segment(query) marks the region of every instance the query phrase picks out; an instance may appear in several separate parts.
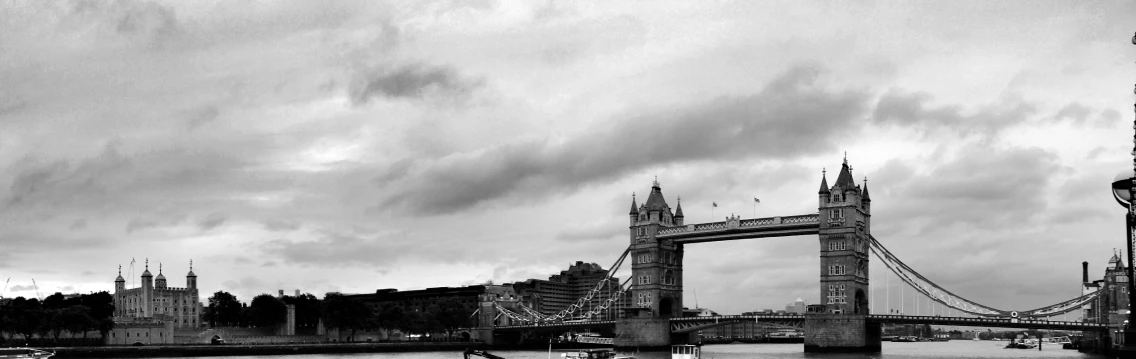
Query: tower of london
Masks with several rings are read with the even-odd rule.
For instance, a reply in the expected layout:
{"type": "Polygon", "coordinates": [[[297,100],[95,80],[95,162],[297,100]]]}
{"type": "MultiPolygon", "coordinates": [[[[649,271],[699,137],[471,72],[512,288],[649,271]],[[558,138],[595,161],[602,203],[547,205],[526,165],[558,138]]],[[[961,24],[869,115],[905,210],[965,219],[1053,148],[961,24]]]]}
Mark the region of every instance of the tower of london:
{"type": "Polygon", "coordinates": [[[141,276],[141,287],[127,289],[125,281],[121,274],[121,265],[119,269],[119,274],[115,281],[115,290],[114,295],[116,320],[157,320],[173,323],[175,328],[196,328],[202,325],[203,306],[200,300],[197,285],[197,278],[192,269],[192,260],[190,264],[190,269],[186,277],[186,288],[169,287],[159,263],[159,273],[155,279],[148,269],[148,258],[145,270],[141,276]]]}

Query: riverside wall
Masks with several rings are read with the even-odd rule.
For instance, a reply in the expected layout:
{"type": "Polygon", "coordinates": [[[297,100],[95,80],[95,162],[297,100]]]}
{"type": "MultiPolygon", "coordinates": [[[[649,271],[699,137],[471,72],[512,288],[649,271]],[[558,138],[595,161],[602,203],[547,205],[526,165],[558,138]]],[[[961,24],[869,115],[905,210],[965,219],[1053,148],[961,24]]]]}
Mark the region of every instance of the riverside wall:
{"type": "Polygon", "coordinates": [[[402,352],[437,351],[449,351],[460,352],[467,348],[484,349],[485,345],[479,342],[433,342],[421,343],[406,342],[402,343],[347,343],[325,344],[278,344],[256,345],[191,345],[145,346],[70,347],[54,348],[39,348],[56,352],[55,358],[142,358],[175,357],[234,356],[250,356],[304,354],[367,353],[402,352]]]}

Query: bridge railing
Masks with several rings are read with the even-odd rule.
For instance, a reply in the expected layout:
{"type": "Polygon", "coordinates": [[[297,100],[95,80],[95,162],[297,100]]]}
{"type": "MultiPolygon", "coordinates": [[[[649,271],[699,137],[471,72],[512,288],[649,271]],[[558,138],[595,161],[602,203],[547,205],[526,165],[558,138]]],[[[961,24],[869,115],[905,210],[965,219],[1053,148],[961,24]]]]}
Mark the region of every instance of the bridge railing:
{"type": "Polygon", "coordinates": [[[961,317],[923,316],[899,315],[874,314],[869,316],[872,319],[880,320],[913,321],[946,321],[962,323],[974,323],[978,324],[983,323],[1028,324],[1044,324],[1087,327],[1092,328],[1107,327],[1107,324],[1096,323],[1061,321],[1054,321],[1038,319],[1022,318],[1017,319],[1003,318],[961,317]]]}
{"type": "Polygon", "coordinates": [[[751,228],[768,227],[786,225],[809,224],[819,223],[819,214],[804,214],[806,215],[783,216],[738,220],[737,227],[732,227],[728,221],[702,223],[676,227],[664,228],[659,230],[658,235],[668,235],[673,234],[723,230],[734,228],[751,228]]]}

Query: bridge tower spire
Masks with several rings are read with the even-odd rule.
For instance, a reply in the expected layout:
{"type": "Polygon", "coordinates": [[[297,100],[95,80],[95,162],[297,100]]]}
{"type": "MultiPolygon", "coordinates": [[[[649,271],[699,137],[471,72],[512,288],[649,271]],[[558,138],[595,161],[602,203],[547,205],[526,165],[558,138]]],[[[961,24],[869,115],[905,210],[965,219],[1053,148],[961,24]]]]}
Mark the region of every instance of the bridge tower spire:
{"type": "Polygon", "coordinates": [[[870,200],[865,182],[863,187],[856,184],[851,173],[846,154],[839,173],[831,188],[827,186],[827,181],[824,175],[818,197],[820,260],[820,304],[811,306],[806,317],[805,351],[880,351],[879,326],[867,323],[866,319],[869,312],[869,284],[870,200]]]}

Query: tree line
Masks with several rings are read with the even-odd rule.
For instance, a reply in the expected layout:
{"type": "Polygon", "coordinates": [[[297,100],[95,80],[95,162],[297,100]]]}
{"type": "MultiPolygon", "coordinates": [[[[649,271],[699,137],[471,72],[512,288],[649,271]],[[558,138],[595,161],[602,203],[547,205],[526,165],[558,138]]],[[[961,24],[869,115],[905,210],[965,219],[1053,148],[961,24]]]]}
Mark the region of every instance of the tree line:
{"type": "Polygon", "coordinates": [[[35,298],[18,297],[10,300],[0,306],[0,342],[17,341],[22,337],[22,343],[32,342],[33,335],[43,339],[50,339],[57,344],[62,333],[67,332],[75,336],[81,335],[85,340],[89,332],[98,331],[104,340],[114,326],[113,316],[115,308],[113,296],[104,291],[66,298],[59,292],[45,298],[41,301],[35,298]]]}
{"type": "Polygon", "coordinates": [[[286,321],[286,304],[296,305],[296,327],[317,327],[321,319],[326,329],[338,329],[341,333],[348,332],[353,339],[357,331],[384,331],[388,341],[392,332],[397,331],[407,334],[419,334],[423,339],[430,333],[444,333],[451,338],[456,329],[470,325],[472,310],[455,298],[444,298],[418,311],[398,304],[369,305],[357,299],[336,292],[326,293],[323,299],[317,299],[314,295],[307,293],[296,297],[286,296],[279,298],[266,294],[256,296],[247,304],[241,302],[232,294],[219,290],[208,299],[209,304],[205,311],[205,322],[214,327],[258,327],[265,328],[276,327],[286,321]]]}

